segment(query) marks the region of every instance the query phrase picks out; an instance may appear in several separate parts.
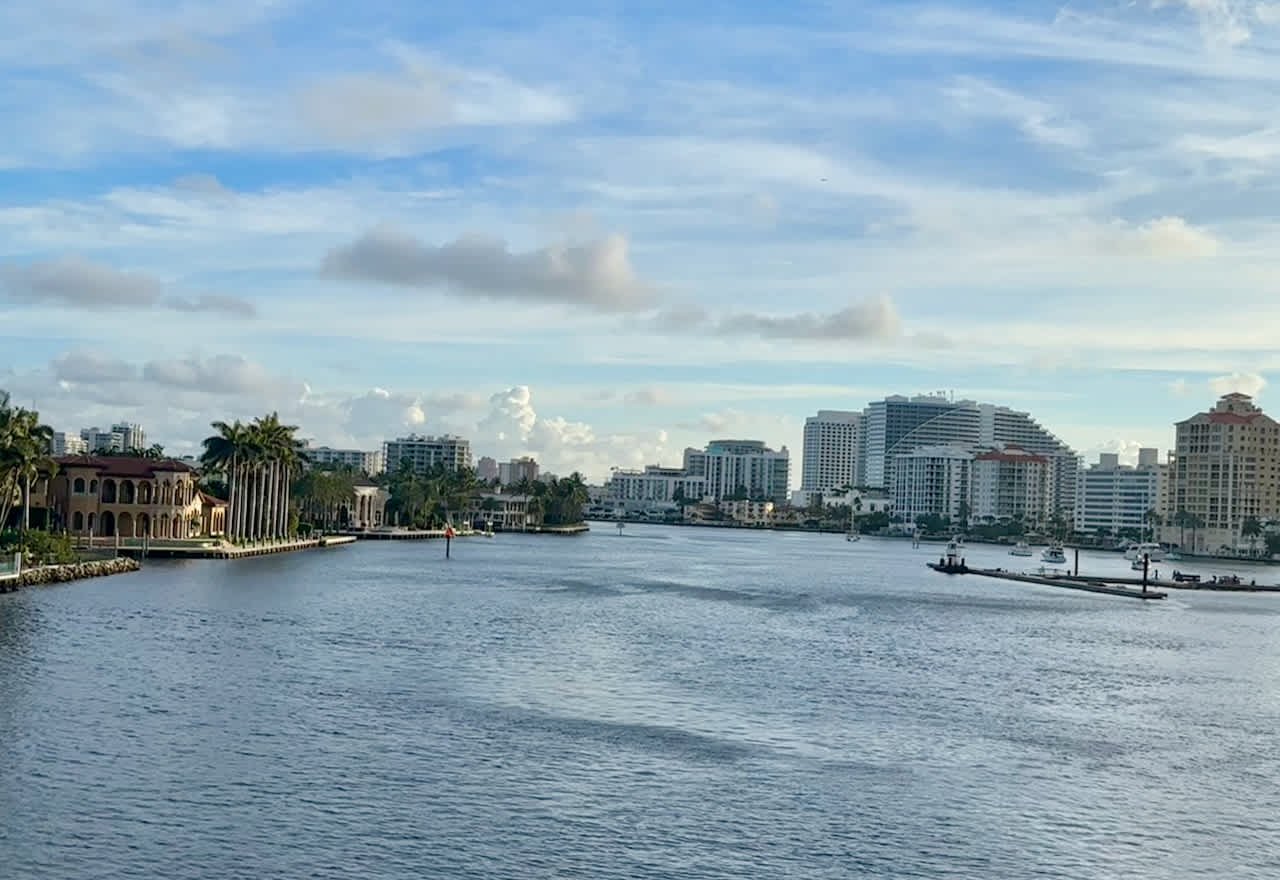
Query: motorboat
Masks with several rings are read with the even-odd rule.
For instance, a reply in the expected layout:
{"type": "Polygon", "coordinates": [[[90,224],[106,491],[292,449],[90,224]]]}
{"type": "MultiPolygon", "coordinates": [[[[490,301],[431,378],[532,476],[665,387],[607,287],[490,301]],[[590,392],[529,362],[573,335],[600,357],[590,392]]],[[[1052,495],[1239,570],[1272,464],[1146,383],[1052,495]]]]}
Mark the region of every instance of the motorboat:
{"type": "Polygon", "coordinates": [[[1020,541],[1009,551],[1009,555],[1021,557],[1029,557],[1033,555],[1033,552],[1029,545],[1024,541],[1020,541]]]}
{"type": "Polygon", "coordinates": [[[1150,562],[1157,562],[1164,561],[1166,557],[1164,549],[1160,544],[1152,542],[1131,543],[1125,550],[1125,558],[1134,561],[1141,561],[1145,554],[1150,562]]]}
{"type": "Polygon", "coordinates": [[[1062,544],[1058,542],[1054,542],[1041,553],[1042,562],[1054,564],[1065,564],[1067,560],[1064,551],[1062,544]]]}
{"type": "Polygon", "coordinates": [[[860,533],[855,531],[851,531],[845,534],[846,542],[855,542],[859,541],[861,537],[860,533]]]}

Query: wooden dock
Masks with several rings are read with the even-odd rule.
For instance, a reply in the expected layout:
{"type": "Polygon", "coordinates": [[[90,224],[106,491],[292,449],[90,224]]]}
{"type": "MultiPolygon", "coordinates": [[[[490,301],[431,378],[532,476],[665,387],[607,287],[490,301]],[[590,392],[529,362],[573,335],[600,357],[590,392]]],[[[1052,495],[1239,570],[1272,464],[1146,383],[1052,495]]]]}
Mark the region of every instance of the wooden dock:
{"type": "MultiPolygon", "coordinates": [[[[1012,572],[999,569],[983,569],[969,568],[963,572],[954,572],[1003,580],[1134,599],[1145,601],[1166,599],[1168,594],[1148,588],[1146,591],[1132,589],[1125,586],[1096,579],[1075,578],[1058,576],[1053,577],[1012,572]]],[[[938,571],[937,564],[929,564],[938,571]]]]}

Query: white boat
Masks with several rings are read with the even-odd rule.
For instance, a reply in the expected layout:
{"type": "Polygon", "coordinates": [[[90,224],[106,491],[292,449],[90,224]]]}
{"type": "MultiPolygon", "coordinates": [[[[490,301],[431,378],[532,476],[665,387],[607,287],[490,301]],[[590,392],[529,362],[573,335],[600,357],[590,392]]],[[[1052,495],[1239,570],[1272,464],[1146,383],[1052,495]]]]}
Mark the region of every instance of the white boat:
{"type": "Polygon", "coordinates": [[[1054,564],[1065,564],[1067,560],[1062,545],[1056,542],[1042,551],[1041,558],[1043,562],[1054,564]]]}
{"type": "Polygon", "coordinates": [[[1164,560],[1172,562],[1182,560],[1182,555],[1178,552],[1173,550],[1165,551],[1164,560]]]}
{"type": "Polygon", "coordinates": [[[851,542],[856,542],[860,540],[860,533],[851,531],[846,534],[846,541],[851,542]]]}
{"type": "Polygon", "coordinates": [[[1141,558],[1139,558],[1131,561],[1131,569],[1135,571],[1143,571],[1146,566],[1141,558]]]}
{"type": "Polygon", "coordinates": [[[1165,552],[1160,544],[1152,542],[1132,543],[1125,550],[1125,558],[1131,561],[1141,561],[1145,554],[1151,562],[1165,561],[1165,552]]]}
{"type": "Polygon", "coordinates": [[[1019,541],[1009,552],[1010,556],[1029,557],[1033,555],[1033,551],[1025,541],[1019,541]]]}

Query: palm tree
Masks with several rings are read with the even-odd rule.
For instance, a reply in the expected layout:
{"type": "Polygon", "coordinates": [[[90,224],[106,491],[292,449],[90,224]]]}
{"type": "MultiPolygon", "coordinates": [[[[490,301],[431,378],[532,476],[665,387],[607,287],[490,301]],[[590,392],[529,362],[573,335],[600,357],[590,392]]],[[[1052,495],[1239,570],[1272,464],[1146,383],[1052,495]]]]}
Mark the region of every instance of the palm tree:
{"type": "Polygon", "coordinates": [[[238,541],[244,537],[247,502],[248,478],[247,463],[252,453],[250,429],[238,420],[230,424],[219,420],[211,424],[216,433],[203,441],[204,452],[201,457],[201,462],[206,471],[220,471],[226,473],[228,488],[228,511],[226,533],[229,540],[238,541]]]}
{"type": "Polygon", "coordinates": [[[1256,555],[1256,543],[1263,530],[1260,521],[1255,517],[1247,517],[1243,522],[1241,528],[1241,536],[1249,539],[1250,549],[1251,556],[1256,555]]]}
{"type": "Polygon", "coordinates": [[[11,405],[9,393],[0,391],[0,528],[3,528],[12,512],[16,497],[20,495],[23,506],[21,528],[24,538],[30,523],[30,498],[32,482],[38,480],[42,472],[52,474],[56,467],[48,455],[53,433],[51,428],[40,423],[38,413],[11,405]]]}

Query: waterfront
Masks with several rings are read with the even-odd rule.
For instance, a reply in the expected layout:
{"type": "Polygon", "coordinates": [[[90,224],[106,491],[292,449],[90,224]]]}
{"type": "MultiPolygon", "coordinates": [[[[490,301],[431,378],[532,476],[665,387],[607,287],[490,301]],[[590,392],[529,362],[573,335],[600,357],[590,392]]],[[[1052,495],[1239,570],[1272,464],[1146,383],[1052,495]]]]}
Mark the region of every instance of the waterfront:
{"type": "MultiPolygon", "coordinates": [[[[629,526],[622,537],[605,529],[561,542],[516,534],[456,543],[449,563],[437,542],[363,542],[336,553],[287,554],[237,562],[153,561],[139,573],[0,597],[1,877],[742,877],[1274,877],[1279,871],[1280,689],[1280,597],[1179,593],[1155,605],[926,571],[937,546],[823,535],[629,526]]],[[[1128,573],[1118,554],[1082,554],[1085,573],[1128,573]]],[[[970,565],[1032,566],[996,548],[972,548],[970,565]]]]}

